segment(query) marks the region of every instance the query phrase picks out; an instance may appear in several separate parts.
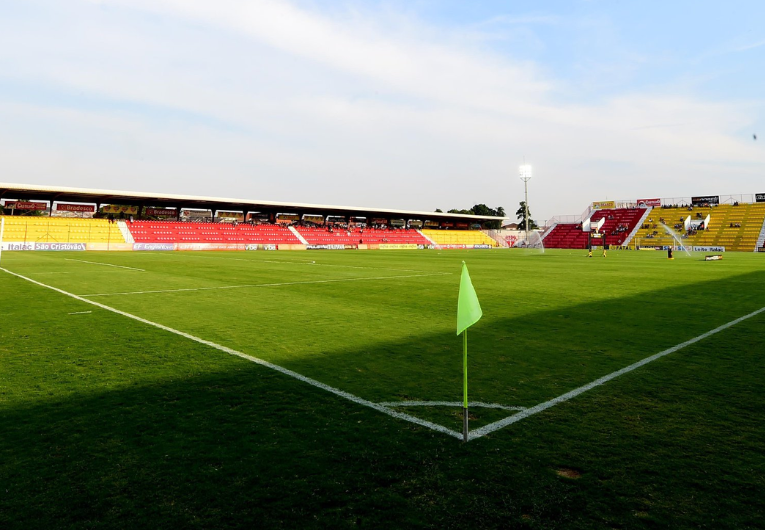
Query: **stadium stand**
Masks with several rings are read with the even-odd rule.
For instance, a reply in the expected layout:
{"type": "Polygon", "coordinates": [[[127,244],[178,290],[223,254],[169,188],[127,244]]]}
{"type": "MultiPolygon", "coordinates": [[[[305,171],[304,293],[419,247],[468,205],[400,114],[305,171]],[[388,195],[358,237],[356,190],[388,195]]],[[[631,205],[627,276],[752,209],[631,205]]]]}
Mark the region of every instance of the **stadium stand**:
{"type": "Polygon", "coordinates": [[[159,221],[136,221],[127,224],[136,243],[216,243],[239,244],[301,244],[296,236],[285,226],[272,224],[242,224],[187,222],[159,221]]]}
{"type": "MultiPolygon", "coordinates": [[[[606,235],[606,243],[611,246],[621,246],[626,244],[629,235],[637,225],[645,210],[638,208],[622,208],[618,209],[608,209],[595,211],[590,218],[592,223],[596,223],[602,219],[606,219],[600,231],[606,235]]],[[[579,223],[560,223],[546,235],[543,241],[546,248],[585,249],[588,243],[588,232],[584,232],[579,223]]]]}
{"type": "Polygon", "coordinates": [[[438,245],[489,245],[493,247],[498,247],[499,243],[483,232],[476,230],[443,230],[423,229],[422,233],[438,245]]]}
{"type": "Polygon", "coordinates": [[[666,225],[679,234],[683,243],[687,247],[699,246],[704,247],[714,247],[721,246],[730,251],[754,251],[765,216],[765,203],[752,203],[750,204],[725,204],[717,206],[655,208],[635,237],[635,244],[641,246],[671,246],[675,241],[661,226],[662,218],[666,225]],[[709,225],[702,230],[685,230],[684,221],[690,216],[692,221],[697,222],[710,218],[709,225]]]}
{"type": "Polygon", "coordinates": [[[357,227],[351,228],[333,228],[331,232],[327,227],[314,227],[300,226],[295,229],[310,245],[335,245],[380,244],[406,244],[427,245],[431,243],[414,229],[383,229],[367,228],[361,229],[357,227]]]}
{"type": "Polygon", "coordinates": [[[42,216],[0,216],[5,218],[4,242],[37,243],[125,243],[125,239],[116,222],[111,222],[105,219],[65,218],[42,216]]]}

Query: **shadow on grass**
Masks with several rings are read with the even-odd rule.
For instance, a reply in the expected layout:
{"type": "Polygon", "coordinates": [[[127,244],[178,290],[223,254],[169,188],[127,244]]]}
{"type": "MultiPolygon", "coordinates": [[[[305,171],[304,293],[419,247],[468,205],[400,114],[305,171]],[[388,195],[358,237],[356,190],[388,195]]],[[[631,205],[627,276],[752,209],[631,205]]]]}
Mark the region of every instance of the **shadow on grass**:
{"type": "MultiPolygon", "coordinates": [[[[603,477],[573,481],[558,477],[551,466],[588,458],[567,447],[559,452],[543,448],[572,436],[586,448],[593,434],[532,428],[535,439],[512,432],[463,447],[454,440],[355,405],[281,375],[235,359],[228,359],[205,375],[177,375],[172,380],[50,401],[5,407],[0,418],[0,526],[7,528],[303,528],[374,527],[493,528],[504,526],[546,528],[610,526],[615,513],[632,509],[636,501],[607,493],[612,487],[603,477]]],[[[555,395],[631,362],[622,350],[626,340],[641,358],[760,307],[763,272],[724,280],[653,293],[650,300],[624,299],[572,308],[560,317],[566,324],[547,324],[550,333],[533,341],[515,334],[534,322],[517,318],[480,331],[489,336],[475,340],[477,350],[501,339],[526,346],[527,359],[511,358],[512,378],[497,376],[496,360],[475,359],[475,370],[486,385],[497,378],[496,393],[507,392],[509,383],[521,377],[555,395]],[[597,351],[561,343],[553,332],[587,344],[593,330],[587,323],[606,314],[621,316],[617,321],[597,327],[603,346],[597,351]],[[683,313],[696,323],[680,330],[668,330],[656,306],[673,314],[683,313]],[[544,356],[555,344],[565,355],[550,359],[544,356]],[[638,327],[620,320],[628,316],[638,320],[638,327]],[[647,333],[636,335],[646,325],[647,333]]],[[[364,356],[382,363],[392,351],[412,351],[427,343],[441,363],[454,352],[454,336],[431,335],[414,337],[409,344],[384,344],[375,352],[341,352],[337,356],[340,367],[364,356]]],[[[89,329],[108,349],[130,337],[141,324],[127,321],[120,331],[89,329]]],[[[171,358],[225,356],[181,339],[171,345],[171,358]]],[[[23,332],[49,333],[48,322],[16,322],[23,332]]],[[[422,391],[414,379],[403,386],[407,395],[422,391]]],[[[600,443],[618,457],[621,450],[609,439],[600,443]]],[[[306,362],[303,372],[316,377],[317,366],[306,362]]],[[[59,296],[50,292],[39,303],[49,303],[59,296]]],[[[69,339],[76,342],[83,329],[73,329],[69,339]]],[[[560,311],[533,317],[554,320],[560,311]]],[[[149,330],[149,336],[165,336],[161,330],[149,330]]],[[[539,399],[536,391],[527,393],[528,399],[539,399]]],[[[132,347],[148,347],[148,340],[132,347]]],[[[547,418],[564,414],[556,410],[547,418]]],[[[637,493],[648,495],[648,486],[637,493]]]]}

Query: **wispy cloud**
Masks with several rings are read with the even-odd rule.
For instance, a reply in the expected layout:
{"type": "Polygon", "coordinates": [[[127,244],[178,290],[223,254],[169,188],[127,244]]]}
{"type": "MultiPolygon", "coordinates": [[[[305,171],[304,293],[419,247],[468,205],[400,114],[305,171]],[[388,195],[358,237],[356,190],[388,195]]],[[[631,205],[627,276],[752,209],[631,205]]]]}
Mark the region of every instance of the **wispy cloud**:
{"type": "MultiPolygon", "coordinates": [[[[750,103],[721,103],[685,94],[633,91],[584,103],[566,97],[567,85],[551,77],[542,66],[463,41],[459,29],[437,27],[400,13],[390,17],[358,10],[331,14],[283,2],[231,0],[103,0],[97,3],[74,3],[65,9],[58,2],[43,2],[30,12],[50,10],[54,23],[20,15],[13,23],[0,21],[5,46],[0,47],[0,83],[46,87],[34,97],[16,98],[7,90],[0,101],[0,171],[34,182],[170,191],[330,203],[363,204],[417,209],[463,207],[466,200],[511,205],[520,199],[521,188],[515,186],[515,166],[525,155],[536,167],[536,213],[545,216],[579,210],[598,193],[625,197],[656,194],[683,195],[691,185],[705,194],[721,181],[719,169],[706,162],[742,161],[736,177],[742,182],[755,182],[764,153],[734,136],[753,121],[750,103]]],[[[495,24],[560,24],[559,15],[500,16],[495,24]]]]}
{"type": "Polygon", "coordinates": [[[765,40],[761,40],[761,41],[756,42],[735,48],[734,51],[738,52],[742,52],[765,46],[765,40]]]}

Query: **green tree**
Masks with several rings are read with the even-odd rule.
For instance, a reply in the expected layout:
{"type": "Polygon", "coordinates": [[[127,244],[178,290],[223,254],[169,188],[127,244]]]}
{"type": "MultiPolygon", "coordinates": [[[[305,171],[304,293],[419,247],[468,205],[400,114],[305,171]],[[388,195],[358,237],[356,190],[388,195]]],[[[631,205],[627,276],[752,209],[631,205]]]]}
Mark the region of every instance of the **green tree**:
{"type": "MultiPolygon", "coordinates": [[[[499,207],[495,209],[491,208],[484,204],[478,204],[469,209],[452,209],[448,210],[448,213],[452,213],[466,215],[473,215],[488,216],[503,217],[506,215],[503,207],[499,207]]],[[[488,228],[497,229],[501,228],[501,221],[490,221],[483,224],[488,228]]]]}
{"type": "MultiPolygon", "coordinates": [[[[526,205],[525,201],[521,201],[519,209],[516,212],[516,217],[521,220],[518,227],[519,230],[526,230],[526,205]]],[[[529,230],[538,228],[537,224],[534,220],[530,218],[529,221],[529,230]]],[[[531,217],[531,213],[530,208],[528,212],[529,217],[531,217]]]]}

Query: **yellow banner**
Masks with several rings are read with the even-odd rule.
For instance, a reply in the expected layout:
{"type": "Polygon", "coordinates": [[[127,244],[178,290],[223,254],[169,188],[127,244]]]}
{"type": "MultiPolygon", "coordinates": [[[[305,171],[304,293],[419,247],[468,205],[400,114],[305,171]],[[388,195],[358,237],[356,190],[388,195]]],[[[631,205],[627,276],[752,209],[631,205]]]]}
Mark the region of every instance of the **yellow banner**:
{"type": "Polygon", "coordinates": [[[104,213],[109,213],[116,214],[123,213],[129,215],[137,215],[138,211],[138,206],[114,205],[105,205],[103,208],[104,213]]]}
{"type": "Polygon", "coordinates": [[[615,201],[597,201],[592,203],[592,210],[609,209],[614,209],[616,208],[615,201]]]}

